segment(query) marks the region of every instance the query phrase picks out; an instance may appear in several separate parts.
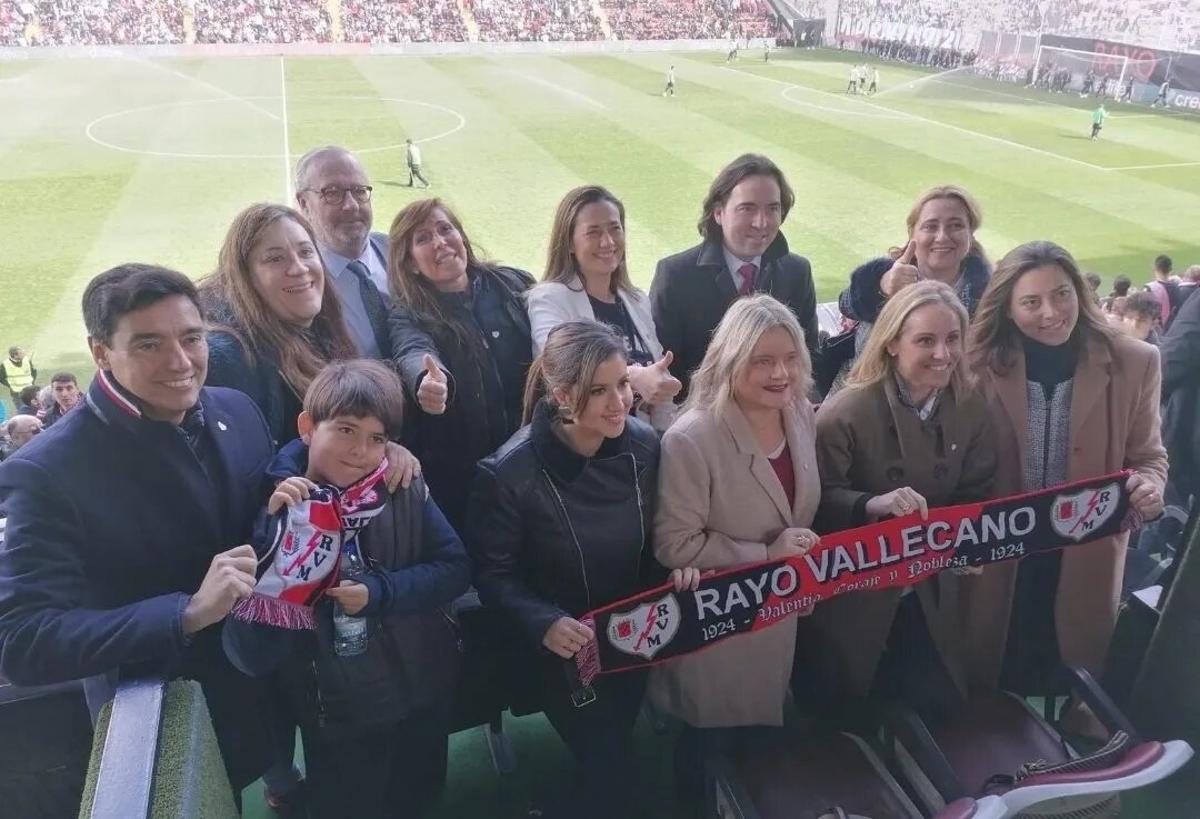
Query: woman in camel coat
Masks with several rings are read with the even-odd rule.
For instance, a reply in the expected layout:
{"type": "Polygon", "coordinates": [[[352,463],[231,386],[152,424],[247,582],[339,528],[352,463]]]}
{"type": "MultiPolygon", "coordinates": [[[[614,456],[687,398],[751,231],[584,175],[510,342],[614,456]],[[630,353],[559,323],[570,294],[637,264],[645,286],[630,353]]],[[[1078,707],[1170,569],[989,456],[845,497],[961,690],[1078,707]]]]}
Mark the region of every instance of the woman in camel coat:
{"type": "MultiPolygon", "coordinates": [[[[658,509],[655,520],[655,552],[660,563],[669,568],[725,569],[806,552],[817,540],[809,528],[821,494],[814,451],[814,412],[807,399],[811,370],[802,330],[790,310],[766,294],[738,300],[723,317],[694,380],[685,411],[663,437],[658,509]]],[[[735,636],[709,649],[654,668],[648,690],[654,704],[688,724],[676,749],[681,790],[698,796],[700,761],[704,748],[740,741],[747,726],[781,726],[796,639],[796,622],[792,618],[762,631],[735,636]]]]}
{"type": "MultiPolygon", "coordinates": [[[[968,354],[994,417],[999,455],[995,492],[1000,495],[1032,490],[1124,469],[1136,471],[1127,481],[1133,507],[1145,521],[1160,516],[1168,461],[1160,436],[1159,398],[1161,380],[1158,349],[1112,330],[1100,313],[1070,253],[1053,243],[1041,241],[1018,246],[999,263],[975,316],[968,354]]],[[[1056,690],[1055,675],[1060,664],[1082,666],[1097,675],[1102,671],[1116,621],[1128,536],[1124,534],[1019,561],[985,567],[981,575],[968,579],[970,670],[972,683],[990,687],[998,683],[1031,695],[1056,690]]]]}

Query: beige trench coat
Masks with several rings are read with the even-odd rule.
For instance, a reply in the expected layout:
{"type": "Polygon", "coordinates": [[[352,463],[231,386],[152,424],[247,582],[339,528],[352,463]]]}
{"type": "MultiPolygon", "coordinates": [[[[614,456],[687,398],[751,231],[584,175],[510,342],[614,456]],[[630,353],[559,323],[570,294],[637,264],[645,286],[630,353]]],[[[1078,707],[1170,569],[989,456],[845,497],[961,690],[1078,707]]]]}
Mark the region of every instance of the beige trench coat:
{"type": "MultiPolygon", "coordinates": [[[[785,431],[794,467],[796,489],[794,503],[789,505],[781,484],[742,412],[732,402],[721,414],[693,409],[682,415],[663,436],[658,505],[655,522],[655,550],[658,560],[669,568],[719,569],[768,560],[767,547],[785,527],[810,527],[821,494],[814,451],[814,408],[805,400],[784,415],[785,431]]],[[[796,635],[796,619],[790,618],[763,631],[735,636],[709,649],[652,669],[648,693],[656,706],[698,728],[783,724],[783,705],[791,674],[796,635]]]]}
{"type": "MultiPolygon", "coordinates": [[[[1159,407],[1161,378],[1158,348],[1122,335],[1115,338],[1112,351],[1100,341],[1089,341],[1075,371],[1070,413],[1068,479],[1079,480],[1127,468],[1138,470],[1161,489],[1166,484],[1167,456],[1161,440],[1159,407]]],[[[1128,535],[1124,534],[1064,549],[1055,607],[1055,620],[1061,657],[1066,664],[1083,666],[1097,675],[1103,668],[1117,616],[1128,535]]],[[[970,656],[968,672],[972,685],[994,687],[998,680],[1006,646],[1018,564],[1006,563],[986,567],[981,576],[965,578],[970,656]]],[[[1001,376],[989,370],[982,375],[981,386],[987,395],[997,436],[999,458],[996,494],[1019,493],[1027,449],[1027,401],[1025,365],[1022,356],[1008,373],[1001,376]]]]}

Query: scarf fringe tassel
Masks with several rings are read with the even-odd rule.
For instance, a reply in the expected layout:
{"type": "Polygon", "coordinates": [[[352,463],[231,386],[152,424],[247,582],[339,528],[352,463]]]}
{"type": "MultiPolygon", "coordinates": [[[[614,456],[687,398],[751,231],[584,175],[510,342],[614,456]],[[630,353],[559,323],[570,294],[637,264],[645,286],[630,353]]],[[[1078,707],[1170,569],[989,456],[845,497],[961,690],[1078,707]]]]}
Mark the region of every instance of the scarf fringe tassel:
{"type": "Polygon", "coordinates": [[[315,626],[312,609],[308,607],[253,593],[250,597],[241,599],[234,606],[230,614],[236,619],[248,622],[255,622],[292,630],[313,630],[315,626]]]}

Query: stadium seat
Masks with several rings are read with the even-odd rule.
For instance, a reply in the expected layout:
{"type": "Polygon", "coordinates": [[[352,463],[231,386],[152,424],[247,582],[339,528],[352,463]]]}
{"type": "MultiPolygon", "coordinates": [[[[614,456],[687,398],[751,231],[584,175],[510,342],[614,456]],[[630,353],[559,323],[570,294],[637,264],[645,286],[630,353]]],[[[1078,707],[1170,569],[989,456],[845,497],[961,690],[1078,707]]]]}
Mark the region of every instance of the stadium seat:
{"type": "Polygon", "coordinates": [[[1005,806],[1001,817],[1109,817],[1120,813],[1120,792],[1157,782],[1178,770],[1193,756],[1192,748],[1184,741],[1144,741],[1085,670],[1072,669],[1074,696],[1089,707],[1109,731],[1109,742],[1100,750],[1084,754],[1020,697],[1004,692],[975,696],[955,718],[932,733],[913,712],[897,708],[888,723],[887,740],[899,771],[927,816],[962,798],[999,797],[1005,806]]]}
{"type": "Polygon", "coordinates": [[[805,738],[781,729],[778,743],[765,745],[739,757],[717,754],[706,759],[708,815],[724,819],[925,819],[999,819],[1005,808],[997,797],[958,800],[932,813],[924,814],[905,793],[879,757],[863,739],[845,732],[805,738]]]}

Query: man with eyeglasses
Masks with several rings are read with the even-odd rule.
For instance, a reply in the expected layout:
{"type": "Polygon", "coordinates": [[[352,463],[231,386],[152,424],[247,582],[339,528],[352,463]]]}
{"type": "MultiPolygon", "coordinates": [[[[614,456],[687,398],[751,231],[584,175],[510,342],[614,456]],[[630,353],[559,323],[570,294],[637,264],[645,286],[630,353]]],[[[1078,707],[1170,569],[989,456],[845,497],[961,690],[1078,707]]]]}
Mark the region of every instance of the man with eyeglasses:
{"type": "Polygon", "coordinates": [[[372,188],[361,164],[353,154],[341,147],[325,146],[308,151],[299,161],[296,170],[296,197],[300,209],[310,222],[318,240],[318,249],[338,291],[348,329],[363,357],[390,359],[391,346],[387,322],[387,235],[371,231],[373,216],[371,197],[372,188]]]}

